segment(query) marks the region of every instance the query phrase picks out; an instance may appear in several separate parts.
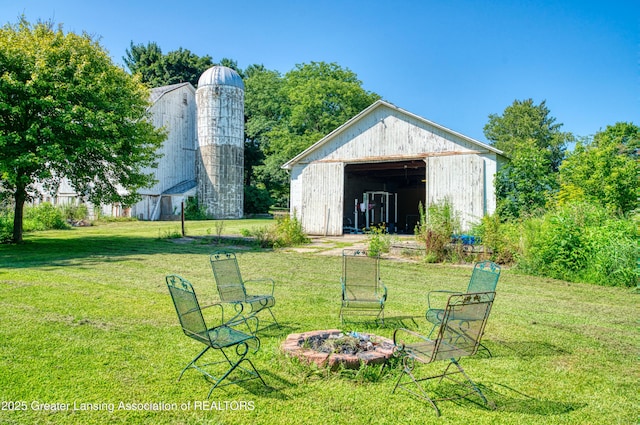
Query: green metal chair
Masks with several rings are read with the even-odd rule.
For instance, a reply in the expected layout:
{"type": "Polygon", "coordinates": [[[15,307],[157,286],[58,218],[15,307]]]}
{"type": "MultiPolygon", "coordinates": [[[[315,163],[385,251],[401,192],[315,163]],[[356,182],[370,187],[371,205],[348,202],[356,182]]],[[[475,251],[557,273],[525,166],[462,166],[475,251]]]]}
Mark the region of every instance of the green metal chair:
{"type": "Polygon", "coordinates": [[[384,322],[384,309],[387,296],[387,289],[380,277],[380,256],[369,256],[366,250],[351,250],[345,249],[342,256],[343,262],[341,282],[342,289],[340,318],[343,323],[345,314],[351,314],[359,316],[369,315],[374,316],[384,322]]]}
{"type": "Polygon", "coordinates": [[[395,348],[394,354],[402,359],[402,372],[392,392],[400,388],[430,403],[439,417],[440,411],[435,402],[446,400],[465,398],[470,395],[476,393],[485,405],[495,409],[494,403],[489,402],[478,386],[471,380],[459,363],[460,358],[474,355],[478,350],[495,296],[495,292],[452,294],[448,300],[436,339],[431,339],[416,332],[403,328],[395,329],[393,337],[395,348]],[[449,389],[447,396],[436,398],[428,395],[426,382],[436,378],[439,385],[445,378],[454,382],[456,391],[449,389]],[[417,363],[428,364],[440,360],[449,362],[443,372],[437,375],[421,377],[416,374],[417,363]],[[458,393],[460,386],[468,391],[463,394],[458,393]],[[455,374],[460,374],[462,378],[454,379],[455,374]],[[452,369],[452,364],[457,369],[452,369]]]}
{"type": "MultiPolygon", "coordinates": [[[[489,292],[495,291],[500,274],[501,269],[499,265],[490,261],[483,261],[475,264],[466,292],[466,293],[489,292]]],[[[444,313],[443,305],[445,300],[442,294],[448,296],[452,294],[459,294],[463,293],[459,291],[443,290],[434,290],[427,293],[428,308],[425,315],[427,321],[433,325],[429,336],[431,336],[443,319],[444,313]]]]}
{"type": "Polygon", "coordinates": [[[210,263],[212,268],[217,289],[221,302],[233,304],[238,319],[235,324],[239,321],[246,323],[251,333],[256,334],[259,328],[259,319],[257,314],[265,310],[269,312],[273,320],[272,324],[280,327],[271,309],[275,304],[274,290],[275,286],[275,282],[270,278],[247,280],[243,280],[237,261],[235,253],[222,251],[210,254],[210,263]],[[252,286],[256,284],[264,286],[266,294],[260,295],[248,295],[245,284],[252,286]],[[255,328],[251,329],[250,321],[253,321],[255,328]]]}
{"type": "Polygon", "coordinates": [[[214,304],[201,308],[191,283],[177,275],[166,276],[166,282],[176,310],[182,329],[186,336],[190,337],[206,346],[181,372],[178,378],[179,382],[187,369],[192,368],[197,370],[214,383],[206,397],[210,397],[215,388],[252,379],[258,379],[266,386],[265,382],[250,360],[246,357],[250,349],[255,353],[260,348],[260,340],[255,336],[241,332],[231,327],[224,320],[224,312],[222,304],[214,304]],[[202,308],[215,307],[220,309],[219,320],[216,326],[208,327],[203,316],[202,308]],[[224,360],[198,365],[198,360],[210,349],[218,350],[224,355],[224,360]],[[242,379],[231,380],[227,383],[220,384],[225,379],[237,368],[246,374],[242,379]],[[222,371],[220,377],[213,376],[212,368],[218,371],[222,371]],[[230,356],[227,351],[235,350],[235,355],[230,356]],[[242,363],[247,363],[247,367],[243,367],[242,363]],[[217,365],[226,365],[223,368],[217,365]]]}

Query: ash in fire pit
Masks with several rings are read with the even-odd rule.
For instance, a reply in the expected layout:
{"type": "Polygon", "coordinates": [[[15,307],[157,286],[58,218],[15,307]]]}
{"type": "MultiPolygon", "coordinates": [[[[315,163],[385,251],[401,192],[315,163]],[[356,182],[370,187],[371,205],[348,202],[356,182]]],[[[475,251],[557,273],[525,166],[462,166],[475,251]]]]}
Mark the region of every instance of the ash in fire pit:
{"type": "Polygon", "coordinates": [[[283,344],[283,350],[287,353],[307,362],[313,362],[322,367],[327,366],[334,369],[340,365],[352,369],[357,369],[363,364],[381,364],[392,355],[394,345],[390,339],[371,334],[353,332],[346,334],[339,330],[334,329],[308,332],[289,335],[283,344]]]}

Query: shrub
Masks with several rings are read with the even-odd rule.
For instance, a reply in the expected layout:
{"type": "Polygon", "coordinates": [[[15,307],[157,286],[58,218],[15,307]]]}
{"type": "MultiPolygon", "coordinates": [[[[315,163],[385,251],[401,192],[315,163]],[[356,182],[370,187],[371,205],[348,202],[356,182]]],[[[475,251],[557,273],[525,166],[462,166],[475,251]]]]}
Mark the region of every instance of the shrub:
{"type": "Polygon", "coordinates": [[[251,230],[242,229],[241,235],[255,237],[261,247],[265,248],[269,247],[276,248],[299,245],[309,243],[310,240],[304,231],[300,222],[296,217],[291,218],[288,214],[285,216],[276,218],[275,223],[269,226],[264,226],[251,230]]]}
{"type": "Polygon", "coordinates": [[[378,256],[384,253],[389,252],[391,244],[391,239],[384,225],[379,226],[372,226],[367,236],[368,244],[368,255],[373,256],[378,256]]]}
{"type": "Polygon", "coordinates": [[[611,215],[605,208],[591,203],[582,202],[562,206],[546,214],[536,222],[529,222],[522,233],[524,238],[521,255],[517,267],[526,273],[551,277],[571,281],[579,281],[608,286],[635,286],[638,274],[636,263],[637,251],[635,236],[636,230],[631,220],[611,215]]]}
{"type": "Polygon", "coordinates": [[[426,211],[421,202],[419,205],[420,220],[415,230],[416,239],[425,243],[425,260],[428,262],[439,262],[450,258],[447,252],[447,246],[451,241],[451,236],[456,233],[459,233],[460,225],[460,219],[459,214],[454,210],[450,200],[445,200],[437,203],[431,204],[426,211]]]}
{"type": "Polygon", "coordinates": [[[47,202],[45,202],[35,206],[25,206],[24,211],[23,230],[26,232],[39,230],[62,229],[66,229],[70,228],[63,216],[62,209],[54,207],[53,205],[47,202]]]}
{"type": "Polygon", "coordinates": [[[244,186],[244,210],[245,214],[257,214],[268,213],[269,209],[273,203],[271,196],[266,188],[251,186],[244,186]]]}
{"type": "Polygon", "coordinates": [[[64,205],[60,206],[62,216],[65,220],[70,221],[77,222],[86,219],[88,216],[88,207],[84,204],[77,205],[69,203],[64,205]]]}
{"type": "Polygon", "coordinates": [[[199,205],[197,197],[187,197],[184,214],[185,216],[185,220],[204,220],[208,218],[205,209],[199,205]]]}

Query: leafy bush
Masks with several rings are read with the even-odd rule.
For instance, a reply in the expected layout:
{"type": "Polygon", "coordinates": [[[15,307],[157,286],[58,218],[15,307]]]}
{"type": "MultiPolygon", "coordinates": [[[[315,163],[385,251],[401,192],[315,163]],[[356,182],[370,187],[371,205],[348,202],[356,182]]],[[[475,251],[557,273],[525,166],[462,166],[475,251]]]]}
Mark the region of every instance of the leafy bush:
{"type": "Polygon", "coordinates": [[[635,286],[638,274],[636,266],[637,249],[635,237],[636,231],[632,220],[613,216],[604,207],[583,202],[566,205],[547,213],[534,224],[530,221],[522,233],[524,238],[518,268],[526,273],[551,277],[571,281],[579,281],[608,286],[635,286]]]}
{"type": "Polygon", "coordinates": [[[512,264],[516,259],[520,251],[519,247],[520,233],[520,226],[519,222],[513,223],[503,223],[499,215],[497,214],[487,215],[483,217],[479,225],[474,228],[473,232],[480,240],[486,252],[492,261],[502,264],[512,264]]]}
{"type": "Polygon", "coordinates": [[[25,206],[24,211],[23,229],[25,232],[30,231],[57,229],[66,229],[70,228],[66,221],[61,208],[57,208],[47,202],[45,202],[35,206],[25,206]]]}
{"type": "Polygon", "coordinates": [[[269,247],[276,248],[299,245],[309,243],[310,240],[304,231],[300,222],[296,217],[291,218],[288,214],[285,216],[276,218],[275,222],[270,226],[265,226],[254,229],[250,231],[245,229],[241,232],[243,236],[251,236],[256,238],[260,246],[264,248],[269,247]]]}
{"type": "Polygon", "coordinates": [[[88,207],[84,204],[77,205],[69,203],[64,205],[60,207],[62,215],[64,219],[76,222],[86,219],[88,216],[88,207]]]}
{"type": "Polygon", "coordinates": [[[420,220],[415,230],[416,239],[424,243],[426,253],[425,260],[428,262],[440,262],[450,258],[447,251],[447,245],[450,244],[452,235],[458,233],[460,229],[460,219],[459,215],[454,209],[450,201],[446,199],[437,203],[431,204],[426,211],[421,202],[419,205],[420,220]]]}
{"type": "Polygon", "coordinates": [[[380,254],[389,252],[391,244],[391,239],[384,225],[379,226],[372,226],[369,233],[367,234],[368,246],[368,255],[373,256],[379,256],[380,254]]]}
{"type": "Polygon", "coordinates": [[[185,220],[204,220],[209,218],[206,213],[205,209],[199,205],[197,197],[187,197],[184,214],[185,214],[185,220]]]}
{"type": "Polygon", "coordinates": [[[247,214],[259,214],[268,213],[269,209],[273,203],[273,201],[267,189],[253,186],[244,186],[244,212],[247,214]]]}

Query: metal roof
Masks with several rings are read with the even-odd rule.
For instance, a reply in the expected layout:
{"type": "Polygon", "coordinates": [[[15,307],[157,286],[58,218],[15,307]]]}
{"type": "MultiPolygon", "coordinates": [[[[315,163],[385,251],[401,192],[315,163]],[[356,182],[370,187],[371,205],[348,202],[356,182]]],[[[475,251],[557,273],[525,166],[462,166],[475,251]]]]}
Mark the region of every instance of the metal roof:
{"type": "Polygon", "coordinates": [[[215,66],[206,70],[200,77],[198,83],[198,87],[202,87],[208,85],[224,85],[233,86],[244,90],[244,84],[239,74],[232,69],[224,66],[215,66]]]}
{"type": "Polygon", "coordinates": [[[150,97],[149,99],[152,104],[154,103],[164,95],[167,93],[177,89],[184,86],[190,86],[193,92],[193,88],[189,82],[185,82],[183,83],[179,83],[150,89],[150,97]]]}

